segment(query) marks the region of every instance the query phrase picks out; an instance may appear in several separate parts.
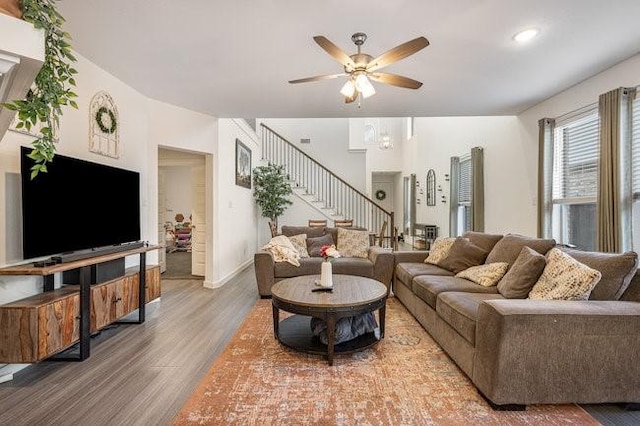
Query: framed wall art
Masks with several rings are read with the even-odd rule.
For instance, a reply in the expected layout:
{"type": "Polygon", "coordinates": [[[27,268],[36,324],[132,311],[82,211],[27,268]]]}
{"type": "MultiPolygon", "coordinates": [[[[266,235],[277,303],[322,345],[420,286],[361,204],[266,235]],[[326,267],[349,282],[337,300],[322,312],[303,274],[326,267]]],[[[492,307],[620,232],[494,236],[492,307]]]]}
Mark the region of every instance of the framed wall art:
{"type": "Polygon", "coordinates": [[[250,189],[251,189],[251,150],[244,144],[238,139],[236,139],[236,185],[250,189]]]}

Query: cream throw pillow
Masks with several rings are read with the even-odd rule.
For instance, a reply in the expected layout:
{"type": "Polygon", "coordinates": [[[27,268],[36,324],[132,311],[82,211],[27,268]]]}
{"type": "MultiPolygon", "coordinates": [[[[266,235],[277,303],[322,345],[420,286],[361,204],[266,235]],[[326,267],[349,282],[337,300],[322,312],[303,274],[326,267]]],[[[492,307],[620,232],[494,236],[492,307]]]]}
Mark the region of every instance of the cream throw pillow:
{"type": "Polygon", "coordinates": [[[487,287],[495,286],[500,281],[507,271],[508,267],[508,263],[504,262],[496,262],[493,263],[469,267],[456,275],[456,277],[467,279],[477,284],[487,287]]]}
{"type": "Polygon", "coordinates": [[[452,246],[456,239],[455,237],[437,237],[431,245],[428,257],[423,262],[436,265],[443,259],[447,256],[452,246]]]}
{"type": "Polygon", "coordinates": [[[567,254],[556,248],[552,248],[546,255],[547,263],[541,276],[533,287],[529,295],[529,299],[546,300],[587,300],[592,290],[601,278],[601,273],[579,262],[567,254]]]}
{"type": "Polygon", "coordinates": [[[307,238],[307,234],[300,234],[288,237],[294,247],[298,252],[301,258],[306,258],[310,257],[307,248],[307,244],[306,242],[307,238]]]}
{"type": "Polygon", "coordinates": [[[353,230],[337,227],[337,249],[342,257],[353,257],[368,258],[369,240],[368,231],[364,230],[353,230]]]}

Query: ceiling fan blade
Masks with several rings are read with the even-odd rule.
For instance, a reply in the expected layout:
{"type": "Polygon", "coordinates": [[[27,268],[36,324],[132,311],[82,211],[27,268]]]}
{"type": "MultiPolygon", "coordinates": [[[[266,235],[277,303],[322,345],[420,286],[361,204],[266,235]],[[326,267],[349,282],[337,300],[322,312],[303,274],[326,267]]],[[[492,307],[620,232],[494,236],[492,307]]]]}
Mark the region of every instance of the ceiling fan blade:
{"type": "Polygon", "coordinates": [[[411,55],[428,46],[430,42],[424,37],[419,37],[417,38],[402,44],[386,52],[370,61],[366,68],[367,72],[375,71],[376,70],[389,65],[395,62],[411,55]]]}
{"type": "Polygon", "coordinates": [[[350,69],[355,68],[355,64],[353,60],[341,49],[336,45],[323,36],[313,36],[314,41],[328,53],[344,66],[350,69]]]}
{"type": "Polygon", "coordinates": [[[325,80],[334,79],[343,76],[348,75],[345,73],[342,73],[338,74],[333,74],[316,76],[293,80],[291,80],[288,82],[292,84],[310,82],[325,80]]]}
{"type": "Polygon", "coordinates": [[[413,89],[417,89],[421,87],[423,83],[406,77],[394,74],[386,73],[373,73],[368,75],[370,79],[378,82],[395,86],[404,88],[413,89]]]}

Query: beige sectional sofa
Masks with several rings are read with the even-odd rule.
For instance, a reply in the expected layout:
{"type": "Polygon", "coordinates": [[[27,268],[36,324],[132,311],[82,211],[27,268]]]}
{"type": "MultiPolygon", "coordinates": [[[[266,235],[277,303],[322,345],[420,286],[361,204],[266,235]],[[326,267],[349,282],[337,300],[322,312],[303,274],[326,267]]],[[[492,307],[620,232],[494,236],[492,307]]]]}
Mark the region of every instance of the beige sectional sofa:
{"type": "MultiPolygon", "coordinates": [[[[600,272],[602,277],[590,293],[589,300],[534,300],[526,298],[505,299],[496,286],[486,287],[455,275],[452,271],[436,265],[423,263],[429,253],[416,251],[395,252],[394,294],[466,374],[494,408],[518,409],[530,404],[590,403],[640,403],[640,278],[637,274],[637,255],[632,252],[621,254],[593,253],[562,249],[574,259],[600,272]]],[[[524,245],[544,254],[554,246],[553,241],[530,238],[511,234],[504,236],[468,232],[464,237],[487,252],[484,263],[505,261],[512,267],[524,245]]]]}
{"type": "MultiPolygon", "coordinates": [[[[295,266],[286,262],[275,262],[274,257],[269,251],[261,250],[254,254],[254,264],[257,283],[259,293],[262,298],[267,298],[271,296],[271,287],[277,282],[286,278],[307,275],[320,274],[321,264],[323,260],[321,257],[308,257],[299,259],[300,266],[295,266]]],[[[332,260],[332,270],[334,274],[343,274],[361,276],[375,279],[383,283],[390,289],[392,280],[394,261],[393,253],[380,247],[372,246],[366,248],[366,257],[341,257],[332,260]]],[[[308,241],[314,239],[319,243],[325,242],[338,245],[338,229],[329,227],[282,226],[281,233],[286,236],[291,237],[297,235],[306,235],[308,241]]],[[[364,228],[349,227],[345,229],[367,231],[364,228]]]]}

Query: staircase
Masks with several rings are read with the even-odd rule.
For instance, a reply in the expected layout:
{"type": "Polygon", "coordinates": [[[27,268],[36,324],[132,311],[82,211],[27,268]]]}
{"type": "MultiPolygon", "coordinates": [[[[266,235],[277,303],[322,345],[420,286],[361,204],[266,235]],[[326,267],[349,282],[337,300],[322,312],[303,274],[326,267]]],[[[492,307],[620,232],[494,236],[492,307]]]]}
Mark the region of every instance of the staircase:
{"type": "Polygon", "coordinates": [[[294,193],[301,199],[316,208],[321,214],[329,219],[329,223],[334,220],[351,219],[354,226],[367,228],[370,232],[379,236],[385,221],[387,222],[382,241],[391,242],[390,247],[395,247],[396,236],[394,222],[394,213],[385,210],[368,197],[350,185],[314,159],[296,147],[276,132],[264,124],[260,124],[261,128],[262,159],[270,163],[284,166],[294,193]]]}

